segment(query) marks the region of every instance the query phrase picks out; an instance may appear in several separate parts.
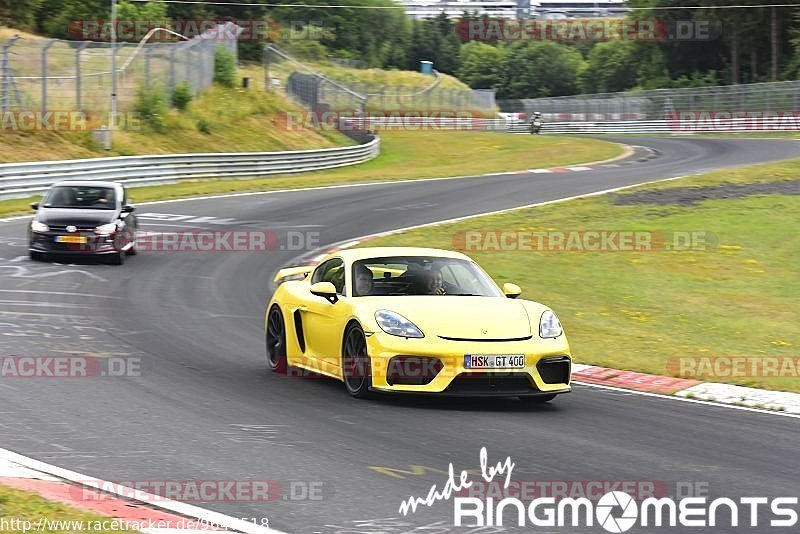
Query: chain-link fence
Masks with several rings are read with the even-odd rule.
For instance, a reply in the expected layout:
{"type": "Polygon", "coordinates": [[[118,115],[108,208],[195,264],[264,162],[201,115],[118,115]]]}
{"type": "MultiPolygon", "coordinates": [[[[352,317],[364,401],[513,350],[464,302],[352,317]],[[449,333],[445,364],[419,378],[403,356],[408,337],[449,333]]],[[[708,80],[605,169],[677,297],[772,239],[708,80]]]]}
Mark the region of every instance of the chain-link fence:
{"type": "MultiPolygon", "coordinates": [[[[15,109],[43,111],[79,111],[89,113],[106,114],[110,111],[112,83],[112,44],[104,42],[78,41],[15,37],[0,44],[0,105],[3,111],[15,109]]],[[[139,87],[159,87],[170,94],[177,84],[187,83],[195,95],[213,82],[215,50],[222,45],[235,56],[238,44],[229,35],[238,35],[223,26],[187,41],[134,44],[118,43],[116,49],[118,110],[124,111],[132,105],[139,87]]]]}
{"type": "Polygon", "coordinates": [[[546,98],[513,100],[503,100],[498,102],[502,110],[508,112],[525,112],[527,117],[534,112],[540,112],[549,122],[558,121],[670,120],[683,115],[696,117],[745,116],[757,116],[791,114],[797,115],[800,110],[800,81],[788,81],[751,84],[674,89],[665,89],[546,98]]]}
{"type": "MultiPolygon", "coordinates": [[[[427,86],[405,86],[338,80],[315,69],[274,46],[268,46],[264,50],[265,82],[266,88],[282,88],[294,99],[303,105],[312,109],[347,111],[359,110],[368,112],[389,111],[429,112],[442,111],[468,111],[479,115],[492,116],[496,113],[495,91],[491,90],[477,90],[443,87],[442,77],[434,71],[427,86]]],[[[341,66],[337,60],[336,66],[341,66]]]]}

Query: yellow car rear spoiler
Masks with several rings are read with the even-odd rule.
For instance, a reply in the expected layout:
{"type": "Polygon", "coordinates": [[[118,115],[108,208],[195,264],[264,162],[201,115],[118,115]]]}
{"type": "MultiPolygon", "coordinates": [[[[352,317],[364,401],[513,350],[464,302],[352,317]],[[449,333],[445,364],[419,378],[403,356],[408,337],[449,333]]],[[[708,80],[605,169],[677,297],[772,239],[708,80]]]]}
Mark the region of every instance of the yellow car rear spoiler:
{"type": "Polygon", "coordinates": [[[284,281],[284,279],[291,277],[300,276],[304,277],[308,275],[317,266],[311,265],[306,266],[292,267],[279,270],[276,274],[273,281],[277,283],[284,281]]]}

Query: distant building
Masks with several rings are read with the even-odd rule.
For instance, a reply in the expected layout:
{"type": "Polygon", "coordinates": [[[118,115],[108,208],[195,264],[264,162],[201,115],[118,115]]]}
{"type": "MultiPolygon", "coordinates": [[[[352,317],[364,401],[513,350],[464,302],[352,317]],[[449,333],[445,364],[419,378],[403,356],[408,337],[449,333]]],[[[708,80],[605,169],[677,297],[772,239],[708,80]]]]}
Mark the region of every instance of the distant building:
{"type": "Polygon", "coordinates": [[[476,13],[480,16],[484,15],[494,18],[504,18],[513,19],[526,16],[521,11],[520,2],[524,2],[526,6],[538,4],[538,0],[445,0],[441,1],[433,0],[397,0],[405,9],[408,15],[416,19],[424,19],[433,18],[444,12],[450,19],[459,19],[465,11],[471,13],[476,13]]]}
{"type": "Polygon", "coordinates": [[[518,18],[537,18],[550,19],[588,17],[617,17],[629,12],[624,6],[626,0],[395,0],[404,7],[408,15],[416,19],[434,18],[443,12],[451,19],[460,18],[465,11],[495,18],[513,19],[518,18]]]}
{"type": "Polygon", "coordinates": [[[531,8],[531,15],[538,18],[551,19],[585,17],[617,17],[624,16],[628,11],[623,0],[537,0],[538,6],[531,8]]]}

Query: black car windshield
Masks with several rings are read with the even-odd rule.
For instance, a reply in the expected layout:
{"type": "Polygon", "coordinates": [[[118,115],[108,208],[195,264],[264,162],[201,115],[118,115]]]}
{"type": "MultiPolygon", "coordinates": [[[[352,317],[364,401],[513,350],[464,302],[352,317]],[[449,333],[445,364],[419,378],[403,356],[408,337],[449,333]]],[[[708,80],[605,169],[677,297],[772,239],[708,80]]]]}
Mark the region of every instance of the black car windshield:
{"type": "Polygon", "coordinates": [[[42,204],[46,208],[96,209],[103,209],[112,210],[116,208],[116,194],[114,188],[91,186],[56,186],[49,190],[42,204]]]}
{"type": "Polygon", "coordinates": [[[483,296],[499,297],[503,296],[491,279],[476,265],[470,261],[457,258],[437,257],[386,257],[355,261],[353,265],[353,296],[372,296],[376,295],[395,296],[420,295],[483,296]]]}

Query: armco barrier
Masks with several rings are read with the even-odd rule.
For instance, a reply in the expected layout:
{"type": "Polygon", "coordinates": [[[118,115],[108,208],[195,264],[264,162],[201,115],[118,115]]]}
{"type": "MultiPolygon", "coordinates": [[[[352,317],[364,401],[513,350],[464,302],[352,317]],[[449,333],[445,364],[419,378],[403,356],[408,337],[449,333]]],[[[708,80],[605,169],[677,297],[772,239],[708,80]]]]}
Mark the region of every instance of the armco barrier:
{"type": "Polygon", "coordinates": [[[63,180],[80,180],[117,181],[132,185],[148,185],[160,183],[170,183],[183,179],[193,178],[261,176],[305,172],[362,163],[379,155],[380,138],[371,134],[362,144],[344,147],[297,151],[275,152],[173,154],[165,155],[130,156],[74,160],[16,163],[0,164],[0,198],[11,198],[28,196],[44,191],[53,183],[63,180]]]}
{"type": "MultiPolygon", "coordinates": [[[[561,134],[627,134],[680,134],[703,133],[744,133],[788,131],[800,131],[797,124],[788,121],[784,122],[777,121],[771,122],[767,119],[735,118],[737,119],[699,120],[682,120],[678,119],[645,121],[634,120],[630,121],[601,121],[545,122],[542,129],[542,134],[552,133],[561,134]]],[[[512,133],[529,133],[529,124],[520,121],[513,123],[509,123],[507,130],[512,133]]]]}

